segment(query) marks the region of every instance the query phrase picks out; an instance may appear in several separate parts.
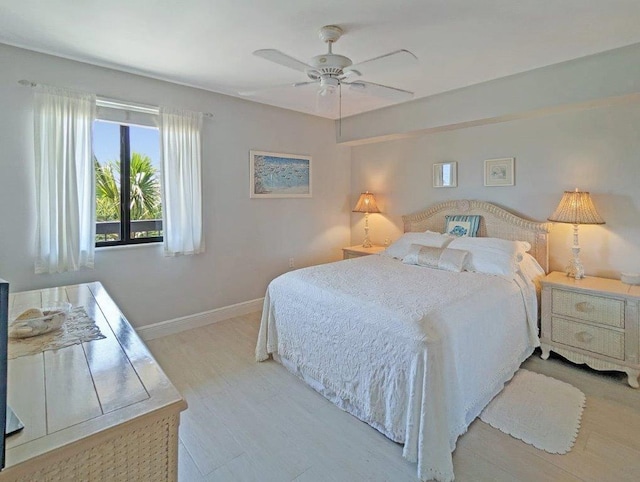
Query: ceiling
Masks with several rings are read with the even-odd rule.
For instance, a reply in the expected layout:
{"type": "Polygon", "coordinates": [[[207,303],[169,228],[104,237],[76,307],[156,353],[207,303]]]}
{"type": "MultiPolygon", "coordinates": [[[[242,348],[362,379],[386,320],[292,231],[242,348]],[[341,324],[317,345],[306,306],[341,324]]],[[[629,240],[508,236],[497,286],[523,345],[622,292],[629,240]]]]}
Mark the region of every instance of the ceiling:
{"type": "MultiPolygon", "coordinates": [[[[640,42],[640,0],[213,0],[82,0],[0,0],[0,42],[63,57],[236,96],[238,92],[308,80],[304,74],[251,55],[255,49],[273,48],[306,62],[310,57],[327,52],[316,31],[323,25],[340,25],[345,34],[334,46],[334,52],[350,57],[355,63],[400,49],[408,49],[419,58],[418,64],[399,70],[379,73],[364,80],[412,91],[419,98],[548,65],[640,42]]],[[[279,87],[246,99],[331,118],[341,114],[336,110],[319,114],[316,110],[315,87],[279,87]]],[[[387,106],[390,102],[343,89],[342,117],[387,106]]]]}

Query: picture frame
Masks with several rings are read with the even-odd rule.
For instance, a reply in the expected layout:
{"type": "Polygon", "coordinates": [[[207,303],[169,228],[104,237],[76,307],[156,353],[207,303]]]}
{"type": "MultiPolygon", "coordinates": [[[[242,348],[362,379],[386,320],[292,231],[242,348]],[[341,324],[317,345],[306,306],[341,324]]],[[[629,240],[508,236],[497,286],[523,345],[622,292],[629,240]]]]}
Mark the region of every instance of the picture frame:
{"type": "Polygon", "coordinates": [[[250,198],[312,198],[312,156],[262,151],[250,150],[250,198]]]}
{"type": "Polygon", "coordinates": [[[453,161],[454,162],[433,163],[433,175],[432,186],[438,188],[448,188],[457,187],[457,162],[453,161]]]}
{"type": "Polygon", "coordinates": [[[505,186],[511,186],[515,185],[514,166],[515,158],[500,158],[496,159],[489,159],[484,161],[484,186],[494,187],[505,186]]]}

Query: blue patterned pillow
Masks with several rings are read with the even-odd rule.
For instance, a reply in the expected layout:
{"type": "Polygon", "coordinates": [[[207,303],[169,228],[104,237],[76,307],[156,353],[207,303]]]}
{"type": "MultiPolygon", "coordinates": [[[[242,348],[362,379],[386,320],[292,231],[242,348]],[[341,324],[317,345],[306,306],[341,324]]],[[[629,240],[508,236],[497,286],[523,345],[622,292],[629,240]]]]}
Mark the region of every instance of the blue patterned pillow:
{"type": "Polygon", "coordinates": [[[448,234],[459,237],[476,237],[480,223],[480,215],[445,215],[445,233],[448,234]]]}

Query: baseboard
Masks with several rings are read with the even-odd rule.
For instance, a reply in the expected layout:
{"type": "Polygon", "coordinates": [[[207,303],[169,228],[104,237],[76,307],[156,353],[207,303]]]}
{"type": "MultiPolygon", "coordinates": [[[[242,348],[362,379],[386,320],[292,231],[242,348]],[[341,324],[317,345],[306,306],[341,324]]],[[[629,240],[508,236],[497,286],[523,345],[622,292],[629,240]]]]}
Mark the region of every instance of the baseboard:
{"type": "Polygon", "coordinates": [[[196,314],[151,324],[136,328],[136,331],[143,340],[150,340],[161,337],[204,326],[238,316],[240,316],[262,310],[264,298],[260,298],[231,305],[196,314]]]}

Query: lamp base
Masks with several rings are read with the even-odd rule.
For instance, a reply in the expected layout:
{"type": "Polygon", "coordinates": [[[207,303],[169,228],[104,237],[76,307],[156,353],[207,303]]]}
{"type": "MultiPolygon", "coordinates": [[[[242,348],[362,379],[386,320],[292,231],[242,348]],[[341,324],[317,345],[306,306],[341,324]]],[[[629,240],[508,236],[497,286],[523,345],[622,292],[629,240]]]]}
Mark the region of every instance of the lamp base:
{"type": "Polygon", "coordinates": [[[373,246],[369,238],[369,229],[368,220],[369,212],[365,213],[365,234],[362,246],[365,248],[369,248],[373,246]]]}
{"type": "Polygon", "coordinates": [[[585,277],[584,268],[582,264],[579,259],[573,258],[569,263],[565,269],[566,271],[566,276],[577,279],[582,279],[585,277]]]}
{"type": "Polygon", "coordinates": [[[566,268],[566,272],[567,276],[577,279],[581,279],[585,277],[584,268],[579,258],[580,250],[578,235],[578,224],[573,224],[573,243],[574,243],[572,248],[573,258],[569,263],[566,268]]]}

